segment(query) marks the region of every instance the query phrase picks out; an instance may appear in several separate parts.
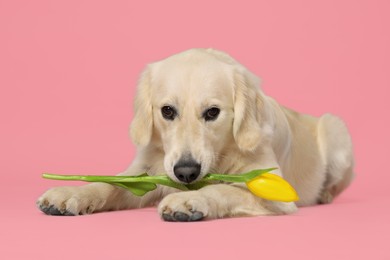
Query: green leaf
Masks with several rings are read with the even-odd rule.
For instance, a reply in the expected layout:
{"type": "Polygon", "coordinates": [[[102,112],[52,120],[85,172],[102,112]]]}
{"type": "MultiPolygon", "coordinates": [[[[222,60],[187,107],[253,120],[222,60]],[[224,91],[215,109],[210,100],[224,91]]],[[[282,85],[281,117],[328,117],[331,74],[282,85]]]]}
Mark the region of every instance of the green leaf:
{"type": "Polygon", "coordinates": [[[228,182],[247,182],[257,177],[262,174],[267,173],[273,170],[278,169],[276,168],[269,168],[267,169],[261,169],[253,170],[249,172],[241,174],[234,175],[216,174],[209,174],[204,177],[204,180],[218,180],[228,182]]]}
{"type": "Polygon", "coordinates": [[[187,189],[186,185],[172,181],[168,176],[164,175],[156,175],[158,176],[154,176],[140,177],[139,180],[141,181],[150,182],[174,188],[182,190],[188,190],[188,187],[187,189]]]}
{"type": "Polygon", "coordinates": [[[208,185],[214,184],[212,183],[214,182],[210,180],[206,180],[202,179],[203,180],[197,181],[197,182],[185,185],[189,190],[197,190],[202,188],[208,185]]]}
{"type": "Polygon", "coordinates": [[[157,185],[153,183],[143,182],[131,183],[111,182],[110,184],[118,186],[126,189],[133,193],[134,195],[138,196],[142,196],[146,194],[147,192],[155,190],[157,187],[157,185]]]}

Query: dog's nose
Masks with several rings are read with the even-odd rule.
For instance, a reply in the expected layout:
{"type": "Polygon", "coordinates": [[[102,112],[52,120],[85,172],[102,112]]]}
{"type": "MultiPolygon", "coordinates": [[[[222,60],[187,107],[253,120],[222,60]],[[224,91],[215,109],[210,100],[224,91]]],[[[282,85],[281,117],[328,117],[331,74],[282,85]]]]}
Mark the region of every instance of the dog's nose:
{"type": "Polygon", "coordinates": [[[186,183],[190,183],[197,179],[198,176],[200,175],[201,165],[192,159],[186,160],[179,160],[179,161],[174,167],[174,173],[177,178],[181,181],[186,183]]]}

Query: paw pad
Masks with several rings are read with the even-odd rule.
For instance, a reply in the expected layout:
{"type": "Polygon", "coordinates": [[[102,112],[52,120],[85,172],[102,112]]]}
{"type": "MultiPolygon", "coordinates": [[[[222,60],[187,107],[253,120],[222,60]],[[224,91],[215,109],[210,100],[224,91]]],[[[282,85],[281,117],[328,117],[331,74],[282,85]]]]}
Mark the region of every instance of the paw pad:
{"type": "Polygon", "coordinates": [[[39,206],[39,209],[43,212],[48,215],[63,216],[74,216],[74,214],[68,211],[64,210],[60,210],[53,205],[47,206],[43,204],[39,206]]]}
{"type": "Polygon", "coordinates": [[[162,216],[163,220],[171,222],[187,222],[198,221],[204,218],[203,212],[197,211],[190,212],[190,214],[188,214],[182,212],[178,211],[171,214],[163,213],[162,216]]]}

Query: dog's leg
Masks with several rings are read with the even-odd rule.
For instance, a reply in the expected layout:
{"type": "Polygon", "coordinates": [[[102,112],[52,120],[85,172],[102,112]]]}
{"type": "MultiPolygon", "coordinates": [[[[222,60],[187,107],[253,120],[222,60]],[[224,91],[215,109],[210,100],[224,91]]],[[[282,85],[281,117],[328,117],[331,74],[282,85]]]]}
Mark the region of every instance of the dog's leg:
{"type": "MultiPolygon", "coordinates": [[[[171,190],[162,188],[160,187],[153,191],[141,197],[135,196],[123,188],[104,183],[93,183],[81,186],[75,186],[57,187],[47,190],[37,201],[37,205],[40,210],[49,215],[67,215],[71,216],[76,215],[90,214],[96,212],[144,207],[154,204],[161,196],[161,194],[172,192],[171,190]]],[[[142,157],[142,152],[140,154],[129,168],[124,172],[118,175],[136,175],[150,170],[147,163],[147,160],[142,157]]]]}
{"type": "Polygon", "coordinates": [[[76,187],[78,186],[70,186],[56,187],[48,190],[38,199],[37,204],[40,210],[49,215],[70,215],[68,216],[90,214],[94,212],[125,209],[128,208],[134,208],[138,206],[140,199],[134,196],[124,189],[105,183],[93,183],[87,185],[76,187]]]}
{"type": "Polygon", "coordinates": [[[255,196],[245,187],[239,185],[217,184],[215,185],[207,186],[199,190],[185,192],[181,192],[170,194],[163,199],[159,205],[158,210],[161,217],[167,221],[195,221],[203,219],[212,219],[228,217],[247,216],[270,215],[275,215],[288,214],[296,211],[296,207],[294,203],[275,202],[265,200],[255,196]]]}
{"type": "Polygon", "coordinates": [[[353,167],[354,163],[352,143],[348,130],[344,122],[337,117],[330,114],[326,114],[321,117],[319,121],[317,130],[318,134],[318,142],[323,161],[326,166],[326,176],[322,191],[321,192],[318,197],[318,203],[323,204],[332,202],[333,198],[340,194],[343,190],[347,188],[352,181],[354,177],[353,167]]]}
{"type": "MultiPolygon", "coordinates": [[[[158,207],[158,211],[161,217],[167,221],[195,221],[203,219],[212,219],[228,217],[245,216],[272,215],[290,214],[297,210],[295,203],[287,203],[283,202],[269,201],[260,198],[252,194],[247,188],[245,184],[218,184],[205,187],[199,190],[193,191],[180,192],[167,195],[160,203],[158,207]]],[[[266,164],[261,165],[253,165],[243,170],[242,172],[251,170],[278,166],[277,163],[271,164],[266,164]]],[[[281,175],[279,168],[275,173],[281,175]]]]}

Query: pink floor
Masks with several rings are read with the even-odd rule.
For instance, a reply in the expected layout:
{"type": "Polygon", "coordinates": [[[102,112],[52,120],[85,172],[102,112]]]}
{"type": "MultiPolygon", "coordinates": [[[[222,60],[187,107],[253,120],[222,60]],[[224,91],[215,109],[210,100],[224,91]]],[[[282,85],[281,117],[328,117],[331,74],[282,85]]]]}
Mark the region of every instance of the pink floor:
{"type": "Polygon", "coordinates": [[[385,0],[269,1],[209,1],[205,0],[129,1],[70,0],[66,1],[21,1],[0,1],[0,259],[214,259],[327,259],[371,259],[390,259],[390,175],[389,171],[390,119],[390,2],[385,0]],[[351,132],[356,160],[356,178],[351,187],[330,205],[305,208],[290,216],[229,219],[195,223],[167,223],[160,220],[154,208],[106,213],[77,217],[53,217],[42,214],[35,206],[35,199],[49,187],[70,184],[64,182],[44,180],[40,176],[43,171],[64,174],[114,174],[124,170],[134,157],[135,150],[128,138],[128,126],[132,117],[132,102],[138,75],[147,63],[192,47],[212,47],[226,51],[262,78],[264,92],[288,107],[318,116],[326,112],[337,114],[345,120],[351,132]]]}
{"type": "MultiPolygon", "coordinates": [[[[161,221],[154,208],[104,213],[78,217],[56,217],[43,215],[34,206],[34,199],[46,185],[39,185],[15,199],[14,193],[8,192],[10,199],[2,207],[1,226],[2,234],[0,238],[1,254],[7,259],[200,259],[319,259],[390,259],[389,243],[390,239],[390,226],[389,199],[378,196],[359,194],[352,188],[331,205],[303,208],[296,214],[289,216],[228,219],[193,223],[170,223],[161,221]]],[[[18,189],[24,189],[26,184],[19,184],[18,189]]]]}

